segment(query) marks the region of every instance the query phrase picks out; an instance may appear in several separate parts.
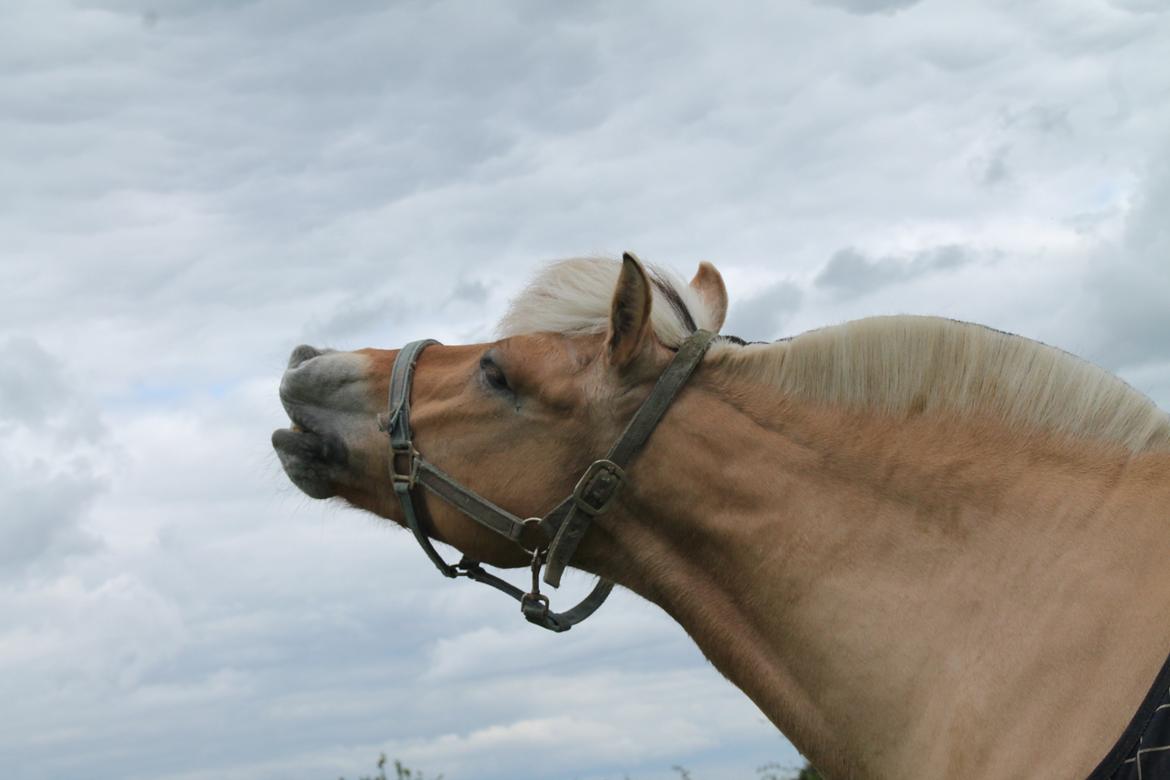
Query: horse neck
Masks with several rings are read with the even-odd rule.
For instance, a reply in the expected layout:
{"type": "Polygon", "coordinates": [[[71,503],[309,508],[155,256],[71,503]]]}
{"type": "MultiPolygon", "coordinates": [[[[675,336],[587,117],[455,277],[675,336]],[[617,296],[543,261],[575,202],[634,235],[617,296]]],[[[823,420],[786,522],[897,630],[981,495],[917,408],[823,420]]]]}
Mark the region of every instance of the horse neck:
{"type": "Polygon", "coordinates": [[[1083,776],[1109,748],[1170,649],[1170,627],[1156,620],[1170,602],[1170,580],[1145,574],[1163,569],[1169,535],[1152,508],[1170,503],[1167,458],[1139,462],[1112,447],[1085,454],[1050,441],[1024,441],[993,421],[919,419],[897,422],[791,402],[757,389],[731,386],[703,376],[682,396],[633,469],[624,513],[597,526],[583,562],[660,605],[683,625],[718,669],[740,686],[801,751],[832,776],[981,777],[1016,773],[1039,752],[1051,753],[1051,709],[1071,706],[1086,732],[1056,768],[1049,758],[1038,774],[1083,776]],[[1086,681],[1104,674],[1117,690],[1116,702],[1090,708],[1076,706],[1086,681]]]}

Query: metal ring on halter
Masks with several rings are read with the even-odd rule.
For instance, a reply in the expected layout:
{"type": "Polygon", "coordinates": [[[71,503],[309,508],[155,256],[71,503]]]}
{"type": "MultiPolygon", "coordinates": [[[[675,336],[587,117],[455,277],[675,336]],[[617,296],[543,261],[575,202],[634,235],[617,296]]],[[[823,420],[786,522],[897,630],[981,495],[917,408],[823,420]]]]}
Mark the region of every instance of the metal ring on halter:
{"type": "MultiPolygon", "coordinates": [[[[521,536],[528,528],[540,528],[544,518],[536,517],[528,517],[521,521],[521,536]]],[[[531,556],[546,552],[547,548],[541,549],[539,546],[532,549],[525,547],[518,537],[517,543],[523,551],[527,553],[531,556]]]]}

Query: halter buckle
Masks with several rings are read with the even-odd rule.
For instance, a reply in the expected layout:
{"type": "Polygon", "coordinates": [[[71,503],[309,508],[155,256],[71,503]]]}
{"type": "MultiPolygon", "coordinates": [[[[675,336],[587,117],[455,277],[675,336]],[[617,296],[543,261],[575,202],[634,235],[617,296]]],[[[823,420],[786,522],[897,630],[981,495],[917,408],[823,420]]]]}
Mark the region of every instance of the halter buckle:
{"type": "Polygon", "coordinates": [[[399,445],[391,444],[390,465],[390,475],[395,491],[402,492],[412,490],[417,482],[419,452],[413,446],[409,440],[399,445]],[[406,469],[401,471],[398,467],[400,458],[405,458],[406,469]]]}
{"type": "Polygon", "coordinates": [[[586,470],[573,490],[572,499],[577,508],[591,516],[601,514],[609,509],[626,480],[624,469],[608,459],[600,459],[593,462],[586,470]]]}
{"type": "Polygon", "coordinates": [[[520,601],[521,611],[525,618],[530,622],[538,624],[545,624],[550,610],[550,601],[547,595],[527,593],[523,595],[520,601]]]}

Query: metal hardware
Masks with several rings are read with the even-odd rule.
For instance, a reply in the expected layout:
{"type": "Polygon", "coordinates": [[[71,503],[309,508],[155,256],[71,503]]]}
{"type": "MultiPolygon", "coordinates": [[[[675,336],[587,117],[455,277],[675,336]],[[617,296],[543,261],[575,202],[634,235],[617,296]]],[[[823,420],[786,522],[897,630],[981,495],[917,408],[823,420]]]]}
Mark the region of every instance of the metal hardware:
{"type": "Polygon", "coordinates": [[[413,489],[416,483],[418,474],[419,452],[413,448],[412,442],[408,440],[404,445],[397,446],[391,445],[390,464],[390,474],[395,490],[400,490],[400,484],[406,490],[413,489]],[[405,471],[398,468],[400,458],[407,458],[405,471]]]}
{"type": "Polygon", "coordinates": [[[540,571],[544,562],[545,551],[538,548],[532,552],[531,568],[531,590],[523,595],[520,601],[521,611],[525,618],[531,622],[541,625],[547,622],[550,609],[550,601],[548,596],[540,593],[539,583],[540,579],[540,571]]]}
{"type": "Polygon", "coordinates": [[[531,582],[532,584],[531,590],[528,595],[537,598],[541,596],[539,588],[539,580],[540,570],[543,564],[544,555],[544,551],[538,548],[532,552],[532,560],[530,566],[532,578],[531,582]]]}
{"type": "Polygon", "coordinates": [[[582,511],[593,516],[604,513],[613,503],[626,480],[625,471],[619,466],[608,459],[600,459],[593,462],[586,470],[577,483],[572,493],[574,504],[582,511]]]}
{"type": "Polygon", "coordinates": [[[520,531],[517,536],[516,541],[524,551],[535,557],[538,553],[543,553],[539,546],[533,549],[529,549],[523,546],[521,538],[524,532],[531,528],[539,528],[544,521],[543,518],[535,517],[529,517],[522,520],[520,531]]]}

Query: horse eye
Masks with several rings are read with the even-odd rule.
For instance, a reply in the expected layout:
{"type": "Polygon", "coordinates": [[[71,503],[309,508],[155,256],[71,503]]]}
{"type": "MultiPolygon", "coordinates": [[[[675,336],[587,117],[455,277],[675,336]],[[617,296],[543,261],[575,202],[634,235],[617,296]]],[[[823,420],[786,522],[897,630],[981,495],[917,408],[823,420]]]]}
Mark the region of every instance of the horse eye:
{"type": "Polygon", "coordinates": [[[485,355],[480,362],[481,371],[488,384],[494,389],[501,391],[511,392],[511,388],[503,371],[490,357],[485,355]]]}

